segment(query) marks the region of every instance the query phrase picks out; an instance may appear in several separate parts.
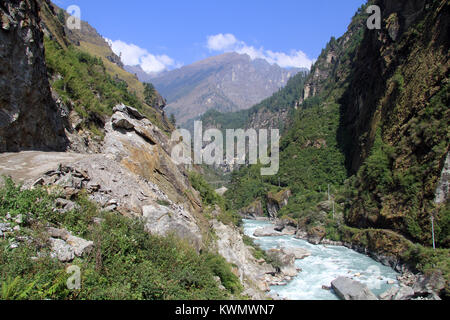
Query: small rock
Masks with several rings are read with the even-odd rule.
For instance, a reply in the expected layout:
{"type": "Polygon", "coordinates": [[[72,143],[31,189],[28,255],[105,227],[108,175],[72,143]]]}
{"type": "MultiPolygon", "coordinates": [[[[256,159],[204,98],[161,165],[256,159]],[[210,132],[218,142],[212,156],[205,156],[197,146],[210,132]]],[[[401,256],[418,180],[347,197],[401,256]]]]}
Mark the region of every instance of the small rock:
{"type": "Polygon", "coordinates": [[[388,281],[387,279],[387,284],[391,285],[395,284],[395,281],[390,279],[388,281]]]}
{"type": "Polygon", "coordinates": [[[9,249],[15,249],[19,247],[19,244],[15,242],[14,242],[12,243],[11,243],[9,247],[11,248],[9,249]]]}
{"type": "Polygon", "coordinates": [[[108,206],[103,209],[105,212],[112,212],[117,209],[117,205],[113,204],[113,205],[108,206]]]}
{"type": "Polygon", "coordinates": [[[40,186],[44,185],[45,181],[42,177],[38,179],[32,184],[32,188],[33,187],[40,185],[40,186]]]}
{"type": "Polygon", "coordinates": [[[115,199],[112,199],[108,201],[108,204],[111,205],[118,205],[119,204],[119,200],[115,199]]]}
{"type": "Polygon", "coordinates": [[[256,237],[267,237],[279,236],[283,235],[279,232],[274,230],[274,227],[265,227],[267,228],[263,228],[255,230],[254,235],[256,237]]]}
{"type": "Polygon", "coordinates": [[[394,300],[408,300],[413,297],[415,293],[413,289],[410,287],[405,286],[401,286],[398,292],[393,299],[394,300]]]}
{"type": "Polygon", "coordinates": [[[93,221],[94,223],[98,225],[102,224],[105,220],[106,219],[95,217],[94,216],[93,221]]]}
{"type": "Polygon", "coordinates": [[[14,221],[14,222],[18,224],[22,224],[23,222],[23,215],[21,214],[19,214],[14,221]]]}
{"type": "Polygon", "coordinates": [[[19,232],[21,230],[20,226],[15,226],[13,229],[14,231],[19,232]]]}
{"type": "Polygon", "coordinates": [[[0,223],[0,231],[6,232],[10,232],[11,231],[10,224],[11,223],[0,223]]]}
{"type": "Polygon", "coordinates": [[[400,288],[394,287],[393,287],[388,290],[380,295],[380,299],[383,300],[392,300],[397,293],[398,293],[399,289],[400,288]]]}

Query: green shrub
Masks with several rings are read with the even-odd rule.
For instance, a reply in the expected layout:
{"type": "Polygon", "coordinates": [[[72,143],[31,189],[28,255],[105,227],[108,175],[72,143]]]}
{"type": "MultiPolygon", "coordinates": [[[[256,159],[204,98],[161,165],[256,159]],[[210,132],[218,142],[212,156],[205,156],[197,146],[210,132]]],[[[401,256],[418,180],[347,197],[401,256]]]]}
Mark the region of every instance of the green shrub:
{"type": "Polygon", "coordinates": [[[33,213],[29,222],[25,224],[20,232],[30,237],[32,242],[23,242],[17,249],[10,249],[8,239],[0,240],[0,278],[2,299],[50,299],[54,300],[79,299],[99,300],[110,299],[141,299],[158,300],[163,299],[192,300],[224,299],[241,292],[239,281],[232,273],[230,265],[222,258],[206,252],[199,254],[189,245],[175,236],[161,237],[148,234],[145,230],[143,221],[125,217],[117,213],[103,213],[82,194],[76,200],[78,208],[63,215],[53,212],[55,198],[42,188],[22,190],[7,178],[4,188],[0,188],[0,213],[3,218],[8,211],[13,215],[31,211],[33,213]],[[81,270],[81,290],[67,290],[66,282],[70,275],[65,272],[66,265],[50,257],[44,227],[48,224],[65,229],[94,242],[94,248],[90,255],[81,259],[77,258],[72,264],[79,266],[81,270]],[[217,274],[221,279],[227,291],[220,290],[214,278],[217,274]],[[102,218],[103,222],[99,225],[92,222],[94,217],[102,218]]]}

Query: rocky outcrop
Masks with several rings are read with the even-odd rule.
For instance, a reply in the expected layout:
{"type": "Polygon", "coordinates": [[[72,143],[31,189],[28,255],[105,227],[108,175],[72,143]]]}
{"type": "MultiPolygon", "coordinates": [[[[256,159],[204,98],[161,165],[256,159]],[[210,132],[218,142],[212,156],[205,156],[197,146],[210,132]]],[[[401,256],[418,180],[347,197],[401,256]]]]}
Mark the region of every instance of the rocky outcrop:
{"type": "Polygon", "coordinates": [[[305,240],[312,244],[317,245],[321,244],[325,238],[326,236],[326,231],[324,227],[320,226],[315,226],[307,229],[307,231],[306,231],[302,229],[297,230],[296,235],[295,233],[295,238],[305,240]]]}
{"type": "Polygon", "coordinates": [[[59,188],[66,197],[60,201],[60,207],[55,210],[65,210],[70,208],[71,204],[69,200],[83,190],[88,194],[89,198],[106,211],[117,211],[128,217],[143,219],[147,231],[154,234],[165,235],[172,233],[189,242],[199,251],[203,246],[202,235],[206,230],[201,230],[199,225],[205,224],[204,217],[198,213],[200,202],[190,185],[183,167],[176,166],[170,159],[170,139],[165,135],[148,120],[135,109],[122,105],[114,107],[115,113],[106,124],[106,134],[103,153],[94,155],[85,155],[67,165],[60,165],[56,169],[47,171],[41,178],[31,180],[24,185],[32,186],[38,184],[59,188]]]}
{"type": "Polygon", "coordinates": [[[253,299],[265,299],[267,298],[264,292],[268,292],[270,289],[267,281],[270,277],[269,274],[275,274],[276,270],[271,266],[265,263],[260,264],[253,256],[251,248],[244,244],[242,235],[239,230],[235,227],[227,225],[213,219],[211,226],[217,236],[216,249],[228,262],[235,265],[237,269],[237,273],[244,285],[245,290],[244,294],[248,295],[253,299]]]}
{"type": "Polygon", "coordinates": [[[292,194],[290,190],[283,190],[275,194],[271,192],[268,193],[267,198],[267,208],[269,215],[270,218],[273,219],[277,218],[278,214],[278,213],[282,208],[288,204],[289,199],[292,195],[292,194]]]}
{"type": "Polygon", "coordinates": [[[40,21],[38,5],[35,0],[14,0],[1,4],[0,9],[0,68],[0,152],[14,152],[22,150],[38,149],[45,150],[65,150],[67,143],[67,139],[65,135],[62,118],[62,112],[53,101],[47,76],[43,43],[43,35],[39,25],[40,21]]]}
{"type": "Polygon", "coordinates": [[[263,206],[261,200],[255,200],[255,201],[245,208],[239,210],[239,214],[243,217],[245,218],[252,219],[264,217],[264,213],[263,206]]]}
{"type": "Polygon", "coordinates": [[[345,277],[339,277],[331,283],[331,285],[336,294],[343,300],[378,300],[378,298],[371,292],[367,286],[361,283],[345,277]]]}

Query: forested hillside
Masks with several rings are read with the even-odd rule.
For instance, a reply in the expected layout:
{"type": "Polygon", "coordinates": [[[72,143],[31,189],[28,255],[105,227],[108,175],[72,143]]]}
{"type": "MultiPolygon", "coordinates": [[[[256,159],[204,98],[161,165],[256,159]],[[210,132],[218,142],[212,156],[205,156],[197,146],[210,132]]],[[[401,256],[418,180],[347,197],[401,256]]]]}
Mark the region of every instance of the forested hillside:
{"type": "Polygon", "coordinates": [[[350,242],[401,261],[406,261],[421,270],[439,269],[449,279],[449,258],[448,242],[450,214],[447,190],[440,203],[436,204],[436,191],[447,173],[442,173],[446,161],[450,143],[450,125],[448,80],[449,74],[449,5],[447,1],[429,1],[399,2],[378,0],[369,2],[382,7],[383,23],[382,30],[369,30],[366,26],[368,15],[365,11],[368,5],[362,7],[355,16],[345,35],[330,41],[313,67],[307,80],[292,124],[282,138],[279,175],[267,178],[261,178],[257,167],[244,168],[235,174],[227,195],[237,209],[245,208],[258,199],[262,202],[267,214],[275,193],[290,189],[292,193],[287,206],[280,206],[279,217],[293,218],[299,226],[309,233],[319,234],[328,238],[350,242]],[[432,215],[434,223],[437,251],[416,247],[411,243],[418,243],[428,248],[432,246],[432,215]]]}

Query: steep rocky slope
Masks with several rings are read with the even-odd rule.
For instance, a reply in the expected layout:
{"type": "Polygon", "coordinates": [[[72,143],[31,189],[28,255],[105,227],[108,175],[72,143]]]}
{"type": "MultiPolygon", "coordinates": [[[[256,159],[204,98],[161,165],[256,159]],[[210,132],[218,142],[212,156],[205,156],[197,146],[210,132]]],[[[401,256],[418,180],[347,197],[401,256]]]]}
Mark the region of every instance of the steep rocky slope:
{"type": "Polygon", "coordinates": [[[289,78],[296,74],[299,70],[295,69],[289,70],[283,69],[276,65],[271,65],[262,59],[251,60],[249,56],[235,53],[228,53],[210,58],[195,63],[163,74],[151,80],[157,89],[168,100],[167,113],[174,113],[179,124],[184,125],[190,120],[197,118],[207,111],[212,109],[222,112],[229,112],[247,109],[271,95],[286,84],[289,78]]]}
{"type": "Polygon", "coordinates": [[[62,112],[53,101],[47,76],[47,69],[44,62],[43,35],[39,27],[39,8],[34,1],[9,1],[1,3],[0,12],[1,25],[0,34],[0,76],[0,152],[30,149],[39,149],[48,150],[53,149],[64,150],[67,144],[62,121],[62,112]]]}
{"type": "MultiPolygon", "coordinates": [[[[96,94],[89,100],[100,100],[94,104],[106,104],[101,100],[111,99],[115,100],[106,107],[110,110],[87,110],[88,113],[92,111],[96,113],[89,116],[93,121],[86,122],[87,127],[97,126],[98,121],[105,123],[102,119],[104,114],[110,117],[112,108],[115,104],[123,102],[130,104],[139,109],[162,129],[168,133],[172,128],[164,113],[165,101],[156,90],[146,93],[145,86],[134,75],[125,71],[119,57],[115,55],[106,41],[94,28],[84,21],[80,22],[81,29],[68,29],[65,22],[69,16],[65,11],[58,7],[49,0],[39,0],[41,23],[42,29],[48,41],[45,42],[47,63],[49,66],[51,78],[50,82],[54,92],[58,94],[61,101],[69,110],[78,109],[69,117],[69,121],[72,125],[75,118],[87,118],[86,114],[80,114],[80,108],[87,108],[85,101],[79,101],[79,95],[86,95],[81,92],[76,92],[80,87],[78,83],[68,83],[63,74],[67,68],[67,64],[73,64],[73,61],[62,60],[56,56],[52,63],[52,54],[56,50],[65,56],[82,52],[99,59],[94,63],[99,67],[95,68],[91,65],[87,68],[96,70],[101,75],[84,75],[82,81],[88,81],[87,76],[97,77],[96,82],[111,82],[116,88],[111,89],[98,85],[95,89],[96,94]],[[65,81],[63,86],[57,86],[61,80],[65,81]],[[117,95],[122,95],[122,100],[116,99],[117,95]],[[68,96],[67,91],[71,91],[74,93],[68,96]]],[[[84,58],[78,61],[82,64],[75,67],[79,68],[89,63],[89,59],[84,58]]]]}
{"type": "Polygon", "coordinates": [[[173,126],[168,123],[160,104],[150,105],[135,92],[125,78],[113,73],[121,67],[115,56],[106,56],[108,47],[95,30],[83,23],[81,33],[68,31],[58,16],[57,8],[48,1],[13,1],[1,7],[3,52],[1,58],[6,69],[0,73],[0,82],[6,94],[0,110],[8,128],[0,132],[5,151],[35,150],[1,155],[0,160],[0,175],[12,177],[19,185],[7,178],[0,186],[0,254],[2,298],[67,299],[87,298],[114,299],[177,299],[264,298],[267,288],[265,274],[274,270],[256,260],[236,229],[215,229],[212,223],[217,219],[223,221],[230,213],[223,208],[216,209],[192,185],[188,169],[171,161],[171,150],[176,143],[168,138],[173,126]],[[74,292],[66,289],[65,268],[73,261],[83,270],[83,287],[74,292]],[[232,244],[245,251],[235,268],[233,256],[220,257],[219,252],[230,252],[232,244]],[[8,83],[20,74],[32,78],[11,88],[8,83]],[[235,238],[233,243],[216,243],[228,233],[235,238]],[[48,150],[59,151],[59,141],[69,152],[42,152],[48,150]],[[250,266],[259,273],[253,277],[247,270],[250,266]],[[16,141],[8,135],[18,131],[16,141]],[[210,209],[218,212],[212,219],[210,209]],[[27,100],[37,103],[30,108],[27,100]],[[98,54],[93,48],[106,50],[98,54]],[[247,275],[240,282],[239,274],[247,275]]]}
{"type": "Polygon", "coordinates": [[[395,3],[388,1],[380,1],[376,3],[383,8],[383,20],[387,26],[378,34],[368,32],[362,41],[348,90],[342,98],[342,123],[347,164],[351,173],[359,172],[354,185],[358,191],[346,218],[351,225],[361,227],[389,228],[398,231],[410,238],[431,245],[430,215],[434,214],[437,221],[439,245],[448,247],[449,228],[445,210],[435,212],[434,200],[436,190],[450,145],[449,75],[450,59],[449,22],[450,15],[448,1],[416,1],[405,3],[395,3]]]}

